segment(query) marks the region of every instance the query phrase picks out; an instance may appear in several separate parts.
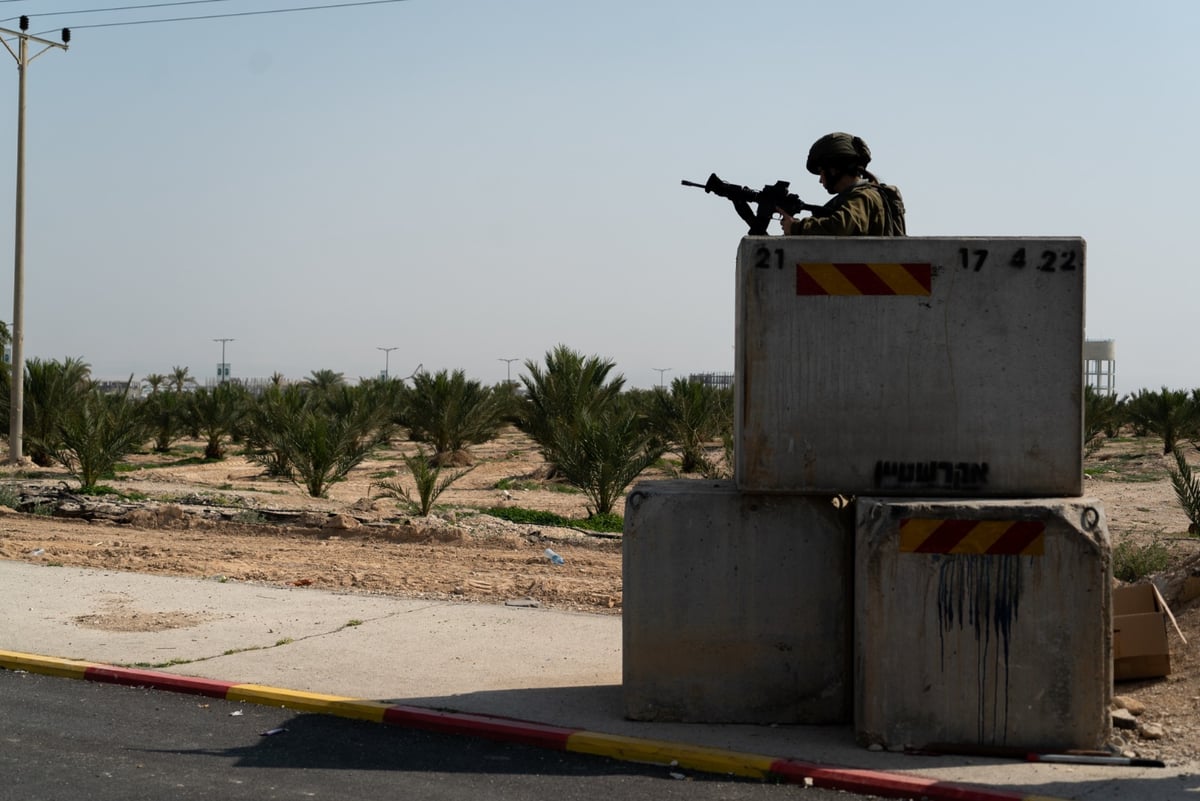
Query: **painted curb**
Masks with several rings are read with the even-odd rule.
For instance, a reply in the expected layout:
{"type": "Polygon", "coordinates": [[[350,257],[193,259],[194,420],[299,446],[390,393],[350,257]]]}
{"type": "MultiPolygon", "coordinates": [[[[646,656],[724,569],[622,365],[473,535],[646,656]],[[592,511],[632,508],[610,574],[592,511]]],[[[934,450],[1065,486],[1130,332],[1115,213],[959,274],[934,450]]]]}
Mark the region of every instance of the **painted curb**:
{"type": "Polygon", "coordinates": [[[0,650],[0,668],[60,677],[147,688],[259,704],[399,726],[440,733],[476,737],[543,748],[606,757],[611,759],[676,767],[702,772],[797,784],[891,798],[924,799],[931,801],[1067,801],[1049,796],[1028,795],[901,774],[829,766],[673,742],[606,734],[516,719],[439,710],[248,684],[243,684],[0,650]]]}

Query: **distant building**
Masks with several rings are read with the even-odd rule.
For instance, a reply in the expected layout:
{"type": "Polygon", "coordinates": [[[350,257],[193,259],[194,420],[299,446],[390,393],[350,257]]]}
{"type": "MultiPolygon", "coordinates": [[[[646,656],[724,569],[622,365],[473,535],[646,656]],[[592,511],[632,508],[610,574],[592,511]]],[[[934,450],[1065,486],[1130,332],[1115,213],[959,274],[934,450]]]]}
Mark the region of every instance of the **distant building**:
{"type": "Polygon", "coordinates": [[[1102,395],[1112,396],[1116,394],[1115,377],[1115,340],[1087,340],[1084,344],[1083,354],[1085,383],[1102,395]]]}
{"type": "Polygon", "coordinates": [[[130,398],[140,398],[142,395],[142,386],[140,381],[130,379],[128,380],[98,380],[93,383],[99,391],[105,394],[118,394],[127,393],[130,398]]]}
{"type": "Polygon", "coordinates": [[[690,382],[703,384],[703,385],[720,389],[730,389],[733,387],[734,375],[732,372],[713,372],[709,373],[693,373],[688,375],[687,380],[690,382]]]}
{"type": "Polygon", "coordinates": [[[294,383],[285,379],[277,380],[273,378],[230,378],[225,381],[212,377],[204,379],[204,387],[209,390],[214,389],[222,383],[226,383],[246,389],[251,395],[260,396],[270,387],[275,385],[284,386],[294,383]]]}

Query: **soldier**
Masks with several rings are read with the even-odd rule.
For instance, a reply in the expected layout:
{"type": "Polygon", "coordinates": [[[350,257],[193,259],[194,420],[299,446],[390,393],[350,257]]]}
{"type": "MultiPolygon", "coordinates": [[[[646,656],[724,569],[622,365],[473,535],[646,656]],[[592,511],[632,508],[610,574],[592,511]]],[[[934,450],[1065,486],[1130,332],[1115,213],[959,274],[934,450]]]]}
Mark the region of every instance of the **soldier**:
{"type": "Polygon", "coordinates": [[[821,137],[811,146],[806,165],[808,172],[819,176],[820,182],[833,197],[823,208],[824,213],[798,219],[780,210],[784,235],[867,236],[905,236],[904,206],[897,187],[882,185],[866,168],[871,159],[870,149],[861,138],[844,132],[834,132],[821,137]]]}

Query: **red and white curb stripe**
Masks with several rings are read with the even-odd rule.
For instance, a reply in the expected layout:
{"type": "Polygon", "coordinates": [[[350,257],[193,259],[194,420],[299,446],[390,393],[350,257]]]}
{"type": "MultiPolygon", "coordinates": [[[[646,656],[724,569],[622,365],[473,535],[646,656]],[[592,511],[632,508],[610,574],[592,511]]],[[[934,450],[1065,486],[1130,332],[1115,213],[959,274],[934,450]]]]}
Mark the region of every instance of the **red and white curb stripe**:
{"type": "Polygon", "coordinates": [[[634,762],[667,765],[703,772],[799,784],[892,798],[925,799],[932,801],[1063,801],[1046,796],[1027,795],[894,773],[836,767],[678,743],[606,734],[503,717],[440,711],[404,705],[192,677],[0,650],[0,668],[97,682],[140,687],[246,702],[401,726],[435,732],[478,737],[548,749],[587,754],[634,762]]]}

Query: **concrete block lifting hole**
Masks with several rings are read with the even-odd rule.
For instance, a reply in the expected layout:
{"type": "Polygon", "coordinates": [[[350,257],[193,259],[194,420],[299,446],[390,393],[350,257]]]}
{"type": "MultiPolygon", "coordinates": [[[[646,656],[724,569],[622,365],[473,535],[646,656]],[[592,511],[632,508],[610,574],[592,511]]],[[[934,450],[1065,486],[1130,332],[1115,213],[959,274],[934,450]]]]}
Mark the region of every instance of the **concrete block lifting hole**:
{"type": "Polygon", "coordinates": [[[837,509],[830,497],[739,494],[731,482],[681,481],[639,482],[627,497],[623,549],[623,702],[625,716],[637,720],[719,723],[848,723],[851,709],[852,520],[849,509],[837,509]]]}
{"type": "Polygon", "coordinates": [[[1101,503],[1093,498],[972,501],[861,499],[856,500],[855,677],[855,729],[859,742],[892,748],[938,744],[1003,746],[1030,750],[1103,747],[1109,738],[1112,685],[1112,568],[1107,524],[1101,503]]]}
{"type": "Polygon", "coordinates": [[[745,492],[818,492],[901,497],[1076,497],[1082,494],[1082,441],[1085,242],[1079,238],[929,238],[745,237],[738,252],[736,299],[735,482],[745,492]]]}

